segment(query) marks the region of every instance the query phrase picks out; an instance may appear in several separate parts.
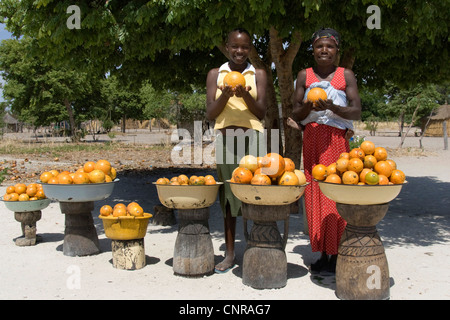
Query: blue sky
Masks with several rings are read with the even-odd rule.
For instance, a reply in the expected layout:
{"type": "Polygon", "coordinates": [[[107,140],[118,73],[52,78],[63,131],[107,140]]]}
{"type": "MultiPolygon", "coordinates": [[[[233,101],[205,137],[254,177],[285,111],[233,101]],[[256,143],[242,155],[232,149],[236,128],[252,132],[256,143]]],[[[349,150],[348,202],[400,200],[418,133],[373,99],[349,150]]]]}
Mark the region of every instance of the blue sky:
{"type": "MultiPolygon", "coordinates": [[[[0,24],[0,41],[2,40],[11,38],[11,34],[7,31],[5,29],[5,25],[1,23],[0,24]]],[[[3,92],[0,88],[0,102],[3,101],[4,101],[3,96],[3,92]]],[[[0,76],[0,82],[3,83],[3,80],[0,76]]]]}

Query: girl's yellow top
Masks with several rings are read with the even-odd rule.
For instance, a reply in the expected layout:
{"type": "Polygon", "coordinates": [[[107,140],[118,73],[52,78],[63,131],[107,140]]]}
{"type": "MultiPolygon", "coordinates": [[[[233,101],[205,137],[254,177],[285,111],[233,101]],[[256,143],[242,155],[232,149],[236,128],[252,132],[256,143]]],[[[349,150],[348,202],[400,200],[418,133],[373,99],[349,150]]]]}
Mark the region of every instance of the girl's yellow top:
{"type": "MultiPolygon", "coordinates": [[[[245,103],[243,98],[232,96],[228,101],[225,107],[221,113],[216,119],[214,129],[222,129],[231,126],[236,126],[254,129],[263,132],[264,128],[260,120],[250,111],[245,103]]],[[[256,70],[249,62],[246,69],[241,73],[244,75],[246,82],[246,86],[251,86],[250,94],[255,100],[257,99],[256,76],[256,70]]],[[[220,67],[217,82],[217,86],[223,85],[223,80],[226,74],[231,71],[227,62],[220,67]]],[[[221,96],[221,89],[217,89],[216,94],[216,100],[221,96]]]]}

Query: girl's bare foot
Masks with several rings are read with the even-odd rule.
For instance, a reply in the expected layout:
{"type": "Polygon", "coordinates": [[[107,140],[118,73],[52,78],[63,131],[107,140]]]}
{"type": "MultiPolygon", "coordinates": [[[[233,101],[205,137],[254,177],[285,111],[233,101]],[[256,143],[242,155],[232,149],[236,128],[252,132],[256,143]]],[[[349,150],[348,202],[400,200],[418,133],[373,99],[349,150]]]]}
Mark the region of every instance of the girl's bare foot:
{"type": "Polygon", "coordinates": [[[227,255],[224,259],[223,261],[216,265],[215,270],[216,273],[224,273],[230,270],[235,266],[235,262],[234,255],[227,255]]]}

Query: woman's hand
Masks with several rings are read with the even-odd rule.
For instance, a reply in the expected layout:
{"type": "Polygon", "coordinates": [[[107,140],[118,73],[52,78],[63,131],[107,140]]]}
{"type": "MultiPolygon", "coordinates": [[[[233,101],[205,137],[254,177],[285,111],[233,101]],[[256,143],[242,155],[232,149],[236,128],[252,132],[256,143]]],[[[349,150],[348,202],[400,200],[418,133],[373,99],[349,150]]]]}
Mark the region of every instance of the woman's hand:
{"type": "Polygon", "coordinates": [[[321,99],[320,99],[314,104],[313,109],[315,111],[323,111],[328,109],[329,110],[333,111],[335,108],[335,107],[332,100],[330,99],[325,100],[321,99]]]}

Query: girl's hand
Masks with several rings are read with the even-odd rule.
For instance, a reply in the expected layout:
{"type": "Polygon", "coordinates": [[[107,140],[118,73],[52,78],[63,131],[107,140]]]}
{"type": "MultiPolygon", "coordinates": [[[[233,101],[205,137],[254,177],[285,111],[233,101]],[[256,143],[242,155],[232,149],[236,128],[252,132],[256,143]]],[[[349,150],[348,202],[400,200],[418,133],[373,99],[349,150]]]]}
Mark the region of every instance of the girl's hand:
{"type": "Polygon", "coordinates": [[[220,87],[219,85],[219,88],[222,92],[222,94],[229,98],[233,96],[234,96],[234,91],[231,86],[225,86],[221,85],[220,87]]]}
{"type": "Polygon", "coordinates": [[[249,92],[251,89],[251,87],[249,86],[244,87],[240,85],[238,85],[234,90],[234,94],[238,97],[243,97],[245,93],[249,92]]]}

